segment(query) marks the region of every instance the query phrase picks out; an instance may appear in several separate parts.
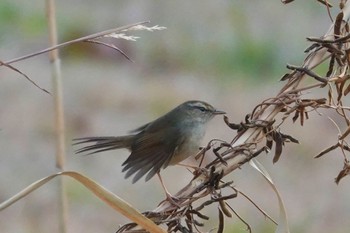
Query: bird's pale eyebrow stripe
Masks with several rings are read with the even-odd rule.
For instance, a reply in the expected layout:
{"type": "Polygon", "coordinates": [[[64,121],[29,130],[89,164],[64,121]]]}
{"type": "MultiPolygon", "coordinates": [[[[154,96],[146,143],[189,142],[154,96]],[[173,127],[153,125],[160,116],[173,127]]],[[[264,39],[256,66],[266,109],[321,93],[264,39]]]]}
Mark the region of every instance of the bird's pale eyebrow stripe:
{"type": "Polygon", "coordinates": [[[208,106],[208,105],[201,102],[197,102],[193,103],[189,103],[190,106],[195,107],[204,107],[206,109],[210,108],[208,106]]]}

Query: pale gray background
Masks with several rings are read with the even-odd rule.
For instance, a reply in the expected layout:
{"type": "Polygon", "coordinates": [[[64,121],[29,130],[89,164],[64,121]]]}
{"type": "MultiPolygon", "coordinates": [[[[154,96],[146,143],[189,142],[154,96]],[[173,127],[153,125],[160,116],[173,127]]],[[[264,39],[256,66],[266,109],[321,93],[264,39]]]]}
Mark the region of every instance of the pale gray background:
{"type": "MultiPolygon", "coordinates": [[[[167,27],[165,31],[135,33],[141,37],[137,42],[120,41],[116,43],[136,62],[131,64],[116,52],[93,45],[77,45],[61,50],[67,142],[67,169],[82,172],[129,202],[141,211],[154,209],[163,198],[163,193],[157,179],[132,185],[130,180],[124,180],[120,165],[129,154],[125,151],[117,151],[86,157],[74,154],[70,139],[85,136],[120,135],[153,119],[188,99],[199,99],[204,100],[227,112],[230,119],[237,123],[259,103],[266,98],[274,96],[283,85],[278,79],[286,72],[285,63],[300,65],[304,56],[303,51],[308,45],[304,37],[322,35],[331,25],[324,7],[314,1],[297,1],[286,6],[278,1],[198,1],[68,1],[57,1],[58,30],[61,42],[81,36],[139,21],[150,20],[152,25],[159,25],[167,27]]],[[[327,118],[312,113],[304,127],[289,122],[282,129],[300,140],[300,145],[288,145],[279,162],[272,166],[272,154],[260,156],[259,160],[264,164],[277,184],[286,204],[292,232],[346,232],[349,228],[349,179],[345,178],[338,186],[332,181],[342,166],[342,155],[337,151],[317,160],[312,157],[325,147],[335,143],[337,132],[327,118]]],[[[32,182],[57,171],[54,160],[53,98],[37,89],[11,70],[1,67],[0,74],[0,149],[0,201],[5,200],[32,182]]],[[[0,60],[8,60],[47,47],[47,32],[43,1],[3,0],[0,4],[1,17],[0,28],[0,60]]],[[[57,232],[57,183],[56,179],[0,213],[0,232],[57,232]]],[[[80,185],[67,178],[70,209],[69,232],[115,232],[120,224],[128,221],[96,198],[80,185]]],[[[278,216],[277,201],[271,189],[257,172],[246,165],[224,180],[234,180],[236,186],[245,192],[274,217],[278,216]]],[[[13,64],[43,87],[51,90],[51,73],[46,54],[32,59],[13,64]]],[[[254,232],[271,232],[274,226],[242,197],[229,202],[241,216],[252,225],[254,232]]],[[[171,167],[162,174],[171,191],[175,192],[188,182],[189,174],[183,167],[171,167]]],[[[203,145],[211,138],[232,139],[234,132],[227,128],[219,116],[210,125],[203,145]]],[[[235,217],[227,220],[226,232],[244,232],[244,225],[235,217]]],[[[216,207],[206,211],[212,217],[207,229],[216,227],[216,207]]],[[[322,95],[322,90],[311,97],[322,95]]]]}

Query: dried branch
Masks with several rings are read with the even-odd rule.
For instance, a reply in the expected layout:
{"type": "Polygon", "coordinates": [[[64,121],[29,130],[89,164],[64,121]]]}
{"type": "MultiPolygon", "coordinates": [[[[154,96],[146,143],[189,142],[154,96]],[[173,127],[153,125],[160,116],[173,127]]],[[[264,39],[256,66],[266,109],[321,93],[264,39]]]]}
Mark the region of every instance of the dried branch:
{"type": "Polygon", "coordinates": [[[50,95],[51,95],[51,93],[45,89],[41,87],[31,79],[24,73],[18,69],[11,65],[5,63],[1,61],[0,62],[0,66],[2,66],[2,65],[9,68],[23,76],[25,78],[36,87],[43,91],[44,92],[50,95]]]}
{"type": "MultiPolygon", "coordinates": [[[[287,134],[281,133],[280,127],[288,118],[296,122],[299,118],[301,127],[310,118],[309,113],[321,109],[332,111],[339,115],[347,127],[340,136],[336,135],[336,144],[322,151],[317,158],[338,148],[343,152],[344,160],[344,167],[336,179],[337,184],[344,176],[349,175],[350,167],[346,153],[350,152],[346,139],[350,132],[349,113],[350,107],[344,106],[342,100],[350,91],[349,77],[350,53],[350,46],[349,41],[350,37],[348,21],[350,13],[350,3],[344,0],[340,12],[326,34],[321,38],[307,38],[312,44],[307,50],[307,54],[302,66],[286,66],[292,71],[283,76],[282,81],[287,82],[276,96],[263,101],[252,110],[241,123],[232,123],[225,115],[224,120],[228,127],[236,132],[228,146],[224,143],[217,145],[210,144],[200,153],[204,155],[207,150],[212,149],[217,157],[204,167],[197,169],[192,180],[174,196],[179,199],[177,207],[165,200],[156,208],[145,216],[152,216],[152,220],[159,224],[164,223],[168,224],[168,231],[192,232],[203,224],[195,221],[196,217],[206,221],[207,217],[199,212],[208,205],[217,204],[219,208],[219,232],[222,231],[224,215],[230,216],[232,212],[236,214],[234,210],[229,211],[226,207],[231,208],[225,201],[235,198],[237,193],[222,197],[223,190],[228,191],[229,185],[221,179],[263,152],[270,151],[275,144],[275,154],[272,162],[277,162],[283,152],[283,148],[287,142],[299,143],[297,139],[287,134]],[[305,91],[311,92],[321,87],[324,91],[324,98],[307,99],[302,97],[305,91]],[[314,71],[317,66],[328,63],[328,69],[323,76],[314,71]],[[182,225],[184,219],[187,225],[182,225]],[[203,199],[209,197],[209,201],[203,199]]],[[[325,5],[327,9],[332,6],[326,1],[318,1],[325,5]]],[[[122,227],[118,232],[125,232],[122,227]]],[[[282,2],[289,4],[292,0],[282,2]]]]}
{"type": "MultiPolygon", "coordinates": [[[[145,22],[141,22],[128,25],[116,28],[103,31],[79,38],[68,41],[48,48],[44,49],[40,51],[36,52],[17,58],[11,60],[5,61],[0,64],[0,66],[4,65],[8,65],[12,63],[20,61],[51,51],[76,43],[81,42],[89,42],[89,40],[93,40],[99,38],[112,34],[116,34],[124,32],[131,30],[140,30],[140,29],[139,25],[143,25],[144,24],[149,23],[149,21],[143,21],[145,22]]],[[[157,29],[160,30],[164,29],[162,26],[161,29],[157,29]]],[[[146,30],[148,29],[143,29],[146,30]]]]}

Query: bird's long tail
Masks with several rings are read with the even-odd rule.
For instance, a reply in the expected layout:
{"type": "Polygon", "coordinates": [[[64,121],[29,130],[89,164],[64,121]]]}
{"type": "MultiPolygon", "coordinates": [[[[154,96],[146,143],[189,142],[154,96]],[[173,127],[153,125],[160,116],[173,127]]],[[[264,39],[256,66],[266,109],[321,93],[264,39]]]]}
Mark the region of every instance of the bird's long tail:
{"type": "Polygon", "coordinates": [[[132,144],[134,135],[126,135],[128,136],[110,137],[88,137],[73,139],[75,143],[72,145],[76,145],[88,143],[94,143],[94,144],[83,147],[75,151],[75,153],[77,153],[90,152],[87,154],[93,154],[105,151],[117,149],[124,148],[130,149],[132,144]]]}

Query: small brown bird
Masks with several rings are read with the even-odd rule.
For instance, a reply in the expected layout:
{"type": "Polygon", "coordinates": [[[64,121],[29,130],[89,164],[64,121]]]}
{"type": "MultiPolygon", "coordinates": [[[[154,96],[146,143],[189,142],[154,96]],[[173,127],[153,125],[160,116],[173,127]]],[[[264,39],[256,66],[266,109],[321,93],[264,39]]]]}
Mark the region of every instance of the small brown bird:
{"type": "Polygon", "coordinates": [[[159,174],[160,170],[165,168],[170,165],[174,165],[178,163],[192,155],[195,155],[198,151],[200,146],[200,142],[204,135],[207,123],[216,115],[221,114],[225,114],[225,112],[216,110],[213,106],[205,102],[192,100],[185,102],[159,118],[132,131],[130,135],[114,137],[89,137],[74,139],[75,144],[94,143],[93,145],[86,146],[76,151],[76,153],[89,152],[92,154],[114,149],[127,148],[132,152],[123,164],[123,172],[126,172],[125,179],[135,174],[132,180],[133,183],[137,182],[140,178],[146,175],[146,181],[152,178],[155,174],[159,175],[160,180],[168,198],[171,196],[166,189],[159,174]]]}

